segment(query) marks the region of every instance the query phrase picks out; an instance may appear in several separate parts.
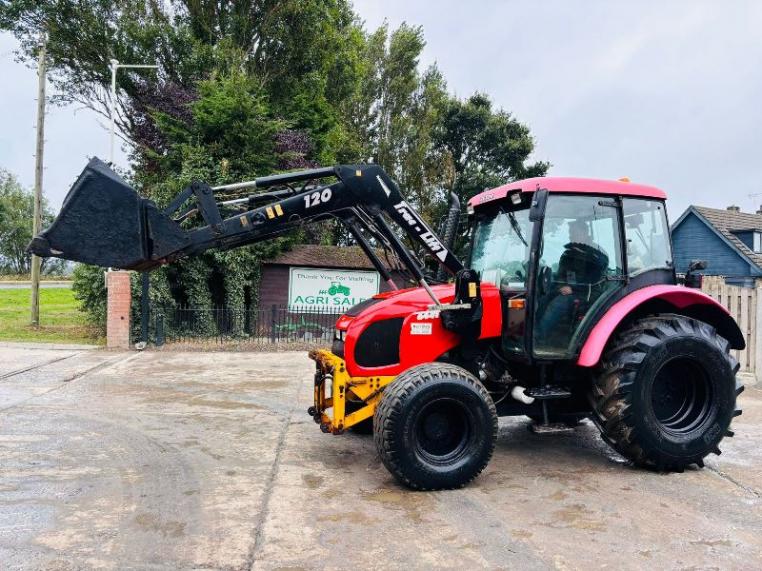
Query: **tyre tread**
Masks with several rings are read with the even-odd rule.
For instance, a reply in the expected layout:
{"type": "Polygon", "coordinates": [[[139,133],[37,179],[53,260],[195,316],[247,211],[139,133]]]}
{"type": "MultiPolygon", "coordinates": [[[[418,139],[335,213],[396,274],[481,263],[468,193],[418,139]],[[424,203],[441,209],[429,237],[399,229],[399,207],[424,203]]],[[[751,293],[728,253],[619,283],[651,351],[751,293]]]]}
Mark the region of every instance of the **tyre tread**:
{"type": "Polygon", "coordinates": [[[498,430],[497,415],[494,403],[483,384],[463,369],[455,365],[444,363],[428,363],[407,370],[386,387],[376,410],[373,424],[375,444],[384,465],[397,479],[412,489],[424,491],[436,489],[451,489],[462,488],[478,476],[486,467],[493,453],[498,430]],[[493,421],[490,450],[481,464],[468,479],[456,485],[443,487],[428,486],[411,480],[405,473],[396,450],[391,442],[392,430],[388,428],[391,423],[402,421],[404,403],[414,390],[430,382],[442,379],[446,377],[455,377],[475,390],[488,405],[493,421]]]}
{"type": "MultiPolygon", "coordinates": [[[[735,376],[739,368],[739,362],[731,355],[729,342],[717,334],[714,327],[698,320],[675,314],[660,314],[638,320],[615,338],[603,359],[593,383],[590,398],[593,409],[592,418],[600,429],[604,440],[618,452],[638,465],[661,471],[681,471],[689,464],[703,465],[703,457],[697,457],[688,462],[678,462],[661,457],[657,452],[645,450],[639,442],[637,429],[628,412],[637,373],[637,367],[646,357],[648,350],[667,338],[674,336],[698,336],[714,343],[727,359],[735,376]]],[[[743,386],[736,377],[736,396],[743,390],[743,386]]],[[[707,453],[721,454],[719,448],[715,447],[707,453]]]]}

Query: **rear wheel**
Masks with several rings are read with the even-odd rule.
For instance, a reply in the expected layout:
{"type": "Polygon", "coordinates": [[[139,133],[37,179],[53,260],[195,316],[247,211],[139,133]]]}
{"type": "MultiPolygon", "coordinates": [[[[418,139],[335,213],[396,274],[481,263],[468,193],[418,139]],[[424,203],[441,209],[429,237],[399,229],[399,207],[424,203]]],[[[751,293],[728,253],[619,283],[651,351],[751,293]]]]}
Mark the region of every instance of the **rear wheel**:
{"type": "Polygon", "coordinates": [[[593,418],[601,430],[604,439],[620,453],[638,465],[664,471],[681,471],[691,463],[702,467],[704,457],[710,453],[720,454],[719,444],[724,436],[733,436],[729,428],[732,418],[741,413],[736,408],[736,397],[744,388],[736,383],[737,361],[730,355],[728,342],[706,323],[679,315],[663,315],[639,320],[619,335],[605,355],[601,368],[593,383],[592,399],[594,408],[593,418]]]}
{"type": "Polygon", "coordinates": [[[493,452],[497,434],[497,416],[493,402],[485,388],[477,379],[460,367],[441,363],[432,363],[418,366],[405,371],[385,389],[374,416],[374,440],[382,462],[397,479],[410,488],[423,490],[459,488],[473,480],[486,466],[493,452]]]}

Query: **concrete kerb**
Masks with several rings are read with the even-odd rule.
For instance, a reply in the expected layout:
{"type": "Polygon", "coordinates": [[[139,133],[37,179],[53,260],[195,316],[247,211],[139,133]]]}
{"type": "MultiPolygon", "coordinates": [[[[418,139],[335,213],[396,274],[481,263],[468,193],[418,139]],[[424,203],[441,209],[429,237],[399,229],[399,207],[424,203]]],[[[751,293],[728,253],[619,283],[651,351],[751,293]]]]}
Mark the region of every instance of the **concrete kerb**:
{"type": "Polygon", "coordinates": [[[0,342],[0,348],[5,348],[25,350],[38,350],[42,349],[47,350],[75,351],[92,350],[100,349],[103,347],[98,345],[80,344],[48,343],[42,342],[0,342]]]}

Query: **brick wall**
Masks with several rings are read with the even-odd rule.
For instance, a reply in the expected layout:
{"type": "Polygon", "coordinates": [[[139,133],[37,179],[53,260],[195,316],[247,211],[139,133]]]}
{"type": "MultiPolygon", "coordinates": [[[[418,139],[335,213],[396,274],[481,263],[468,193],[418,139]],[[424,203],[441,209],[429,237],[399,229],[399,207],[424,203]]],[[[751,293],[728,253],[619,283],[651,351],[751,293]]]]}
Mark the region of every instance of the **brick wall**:
{"type": "Polygon", "coordinates": [[[130,308],[131,302],[130,279],[130,271],[111,271],[106,274],[108,294],[107,301],[107,348],[126,349],[130,347],[130,308]]]}

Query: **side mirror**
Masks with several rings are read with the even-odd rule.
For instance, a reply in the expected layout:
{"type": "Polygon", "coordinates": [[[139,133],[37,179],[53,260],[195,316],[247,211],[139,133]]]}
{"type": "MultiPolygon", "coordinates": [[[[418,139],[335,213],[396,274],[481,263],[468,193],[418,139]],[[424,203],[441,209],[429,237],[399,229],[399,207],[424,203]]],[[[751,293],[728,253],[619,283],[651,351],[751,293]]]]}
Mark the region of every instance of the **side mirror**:
{"type": "Polygon", "coordinates": [[[708,265],[706,261],[702,260],[692,260],[689,264],[688,273],[701,270],[706,269],[708,265]]]}
{"type": "Polygon", "coordinates": [[[703,274],[695,274],[694,272],[705,269],[708,265],[706,261],[700,260],[692,260],[689,264],[688,270],[684,278],[683,284],[687,287],[699,289],[703,286],[703,274]]]}
{"type": "Polygon", "coordinates": [[[541,220],[544,216],[548,195],[547,189],[539,189],[534,193],[529,212],[529,220],[533,222],[541,220]]]}

